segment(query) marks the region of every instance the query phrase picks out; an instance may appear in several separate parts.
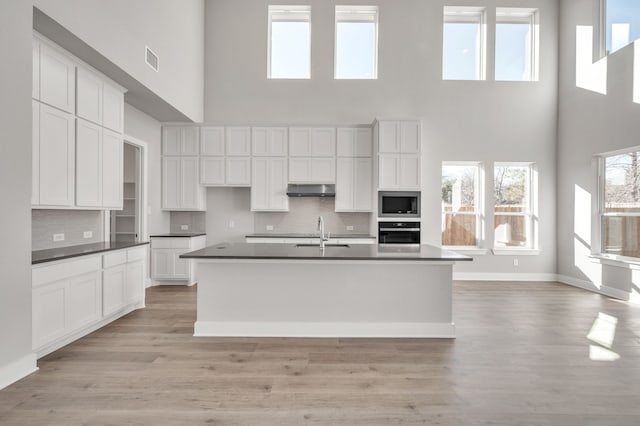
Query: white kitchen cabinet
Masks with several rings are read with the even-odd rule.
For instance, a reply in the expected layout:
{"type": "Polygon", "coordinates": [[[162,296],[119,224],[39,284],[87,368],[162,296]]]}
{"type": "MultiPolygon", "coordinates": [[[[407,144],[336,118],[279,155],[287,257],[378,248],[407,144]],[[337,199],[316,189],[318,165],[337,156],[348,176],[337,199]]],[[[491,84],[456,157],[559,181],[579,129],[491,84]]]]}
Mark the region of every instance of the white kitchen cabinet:
{"type": "Polygon", "coordinates": [[[108,316],[120,310],[125,304],[125,296],[124,296],[126,277],[126,265],[119,265],[103,270],[103,315],[108,316]]]}
{"type": "Polygon", "coordinates": [[[282,157],[253,157],[252,166],[251,211],[289,211],[289,200],[286,194],[287,186],[287,159],[282,157]]]}
{"type": "Polygon", "coordinates": [[[353,127],[349,128],[337,128],[337,157],[372,157],[372,129],[368,127],[366,128],[353,127]]]}
{"type": "Polygon", "coordinates": [[[124,299],[126,304],[135,303],[143,299],[145,287],[144,280],[146,272],[146,264],[144,260],[140,260],[126,264],[125,288],[124,299]]]}
{"type": "Polygon", "coordinates": [[[43,346],[59,338],[65,334],[67,330],[66,323],[67,299],[67,282],[62,281],[38,288],[33,289],[32,296],[32,345],[33,349],[43,346]]]}
{"type": "Polygon", "coordinates": [[[102,125],[103,119],[103,80],[95,73],[82,67],[77,67],[77,74],[76,88],[77,94],[76,115],[80,118],[87,120],[96,124],[102,125]]]}
{"type": "Polygon", "coordinates": [[[379,189],[420,189],[420,161],[419,156],[413,155],[380,154],[379,159],[379,189]]]}
{"type": "Polygon", "coordinates": [[[335,128],[289,128],[289,155],[292,157],[334,157],[336,152],[335,144],[335,128]]]}
{"type": "Polygon", "coordinates": [[[39,101],[40,95],[40,41],[34,38],[32,41],[32,98],[39,101]]]}
{"type": "Polygon", "coordinates": [[[75,64],[71,59],[57,50],[44,43],[40,43],[39,66],[39,100],[44,103],[69,113],[75,112],[75,64]]]}
{"type": "Polygon", "coordinates": [[[281,127],[254,127],[252,130],[252,154],[255,156],[260,156],[264,157],[269,156],[287,156],[288,152],[288,129],[281,127]]]}
{"type": "Polygon", "coordinates": [[[200,157],[200,183],[205,186],[224,186],[226,181],[225,164],[225,156],[219,156],[217,157],[200,157]]]}
{"type": "Polygon", "coordinates": [[[251,131],[250,127],[227,127],[225,134],[225,140],[226,156],[251,156],[251,131]]]}
{"type": "Polygon", "coordinates": [[[251,161],[250,157],[227,157],[225,164],[226,174],[225,172],[226,177],[225,181],[228,186],[251,186],[251,161]]]}
{"type": "Polygon", "coordinates": [[[251,161],[250,157],[200,157],[200,183],[205,186],[230,186],[239,187],[251,185],[251,161]]]}
{"type": "Polygon", "coordinates": [[[181,208],[181,157],[163,157],[162,162],[162,208],[168,210],[181,208]]]}
{"type": "Polygon", "coordinates": [[[162,152],[162,156],[198,156],[200,149],[200,129],[197,127],[163,127],[162,152]]]}
{"type": "Polygon", "coordinates": [[[335,210],[337,212],[370,212],[373,208],[373,174],[372,159],[355,157],[353,158],[346,157],[338,159],[337,172],[335,210]]]}
{"type": "Polygon", "coordinates": [[[34,206],[39,204],[39,197],[40,199],[39,191],[40,161],[39,157],[40,141],[40,106],[39,102],[32,100],[32,193],[31,204],[34,206]]]}
{"type": "Polygon", "coordinates": [[[162,208],[166,210],[174,210],[197,211],[206,209],[205,202],[206,196],[204,188],[200,186],[199,165],[199,161],[198,157],[167,156],[162,158],[162,208]]]}
{"type": "Polygon", "coordinates": [[[294,183],[335,183],[335,158],[328,158],[322,157],[318,158],[312,157],[294,157],[289,159],[289,182],[294,183]]]}
{"type": "Polygon", "coordinates": [[[98,271],[92,273],[76,277],[70,279],[68,285],[68,301],[67,305],[68,319],[68,324],[67,328],[70,330],[77,330],[85,326],[98,321],[102,318],[102,281],[100,272],[98,271]]]}
{"type": "Polygon", "coordinates": [[[421,122],[416,120],[394,121],[389,121],[383,120],[378,122],[379,148],[379,153],[416,154],[420,152],[421,142],[421,122]]]}
{"type": "Polygon", "coordinates": [[[185,284],[190,285],[195,283],[195,263],[189,259],[181,259],[179,255],[206,247],[206,236],[199,236],[195,237],[151,237],[151,277],[158,282],[168,281],[172,284],[176,284],[176,281],[185,284]]]}
{"type": "Polygon", "coordinates": [[[122,135],[103,128],[101,164],[102,176],[101,180],[102,188],[102,207],[106,209],[121,210],[123,206],[123,173],[124,163],[123,156],[124,144],[122,135]]]}
{"type": "Polygon", "coordinates": [[[201,139],[200,144],[200,155],[207,156],[225,156],[225,144],[224,127],[202,127],[200,130],[200,135],[201,139]]]}
{"type": "Polygon", "coordinates": [[[98,125],[81,119],[77,119],[76,148],[76,205],[80,207],[100,207],[102,204],[102,128],[98,125]]]}
{"type": "Polygon", "coordinates": [[[37,192],[39,196],[36,206],[61,207],[74,206],[75,154],[75,118],[70,114],[44,104],[39,104],[39,134],[37,151],[39,155],[39,166],[33,178],[38,180],[38,188],[37,192]]]}
{"type": "Polygon", "coordinates": [[[113,86],[106,82],[103,83],[103,118],[102,125],[106,128],[118,133],[122,133],[124,129],[124,91],[121,89],[113,86]]]}

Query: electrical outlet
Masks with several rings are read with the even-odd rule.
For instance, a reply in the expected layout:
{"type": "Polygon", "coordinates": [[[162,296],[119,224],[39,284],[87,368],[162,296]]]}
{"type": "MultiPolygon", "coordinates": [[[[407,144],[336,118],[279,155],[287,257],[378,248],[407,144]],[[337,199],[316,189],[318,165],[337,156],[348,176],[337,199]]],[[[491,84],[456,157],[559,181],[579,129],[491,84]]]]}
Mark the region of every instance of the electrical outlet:
{"type": "Polygon", "coordinates": [[[346,230],[348,231],[352,231],[354,230],[354,226],[350,225],[348,225],[347,227],[346,225],[346,230]]]}
{"type": "Polygon", "coordinates": [[[84,231],[83,236],[85,239],[92,238],[93,236],[93,232],[91,231],[84,231]]]}
{"type": "Polygon", "coordinates": [[[274,227],[273,225],[267,225],[266,228],[267,231],[273,231],[274,227]]]}
{"type": "Polygon", "coordinates": [[[65,236],[64,233],[61,233],[57,234],[53,234],[53,241],[56,242],[63,241],[65,240],[65,236]]]}
{"type": "Polygon", "coordinates": [[[189,229],[189,225],[181,225],[181,230],[185,231],[189,229]]]}
{"type": "Polygon", "coordinates": [[[513,261],[513,266],[517,266],[519,265],[519,261],[518,258],[514,258],[513,261]]]}
{"type": "Polygon", "coordinates": [[[235,228],[235,221],[233,220],[229,220],[229,228],[235,228]]]}

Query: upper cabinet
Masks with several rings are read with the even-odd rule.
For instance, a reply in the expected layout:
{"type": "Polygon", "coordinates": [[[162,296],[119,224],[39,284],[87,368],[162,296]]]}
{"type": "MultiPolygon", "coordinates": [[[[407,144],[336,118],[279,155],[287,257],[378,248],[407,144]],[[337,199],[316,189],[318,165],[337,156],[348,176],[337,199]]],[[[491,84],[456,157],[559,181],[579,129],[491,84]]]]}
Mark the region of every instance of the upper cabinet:
{"type": "Polygon", "coordinates": [[[378,120],[376,124],[375,131],[378,141],[378,189],[412,190],[420,189],[421,183],[421,122],[417,120],[378,120]]]}
{"type": "Polygon", "coordinates": [[[200,130],[200,154],[206,156],[225,156],[225,146],[224,127],[202,127],[200,130]]]}
{"type": "Polygon", "coordinates": [[[226,140],[226,156],[251,156],[251,131],[250,127],[227,127],[225,132],[226,140]]]}
{"type": "Polygon", "coordinates": [[[162,160],[162,209],[167,210],[201,211],[206,210],[206,195],[205,188],[199,185],[199,164],[198,157],[165,156],[162,160]]]}
{"type": "Polygon", "coordinates": [[[288,129],[281,127],[254,127],[252,130],[252,154],[255,156],[288,156],[288,129]]]}
{"type": "Polygon", "coordinates": [[[40,43],[35,37],[32,41],[32,62],[33,66],[32,71],[32,98],[39,101],[40,95],[40,43]]]}
{"type": "Polygon", "coordinates": [[[198,156],[200,149],[200,129],[197,127],[163,127],[162,150],[162,155],[167,156],[179,156],[183,155],[190,156],[198,156]]]}
{"type": "Polygon", "coordinates": [[[285,158],[271,157],[253,157],[253,165],[251,197],[251,211],[274,211],[285,212],[289,210],[289,200],[286,193],[287,189],[287,162],[285,158]]]}
{"type": "Polygon", "coordinates": [[[229,128],[219,127],[203,127],[199,130],[201,135],[200,152],[200,184],[206,186],[251,186],[250,134],[250,127],[233,127],[229,128]]]}
{"type": "Polygon", "coordinates": [[[409,121],[378,121],[379,143],[379,153],[415,154],[420,152],[421,138],[421,125],[420,121],[414,120],[409,121]]]}
{"type": "Polygon", "coordinates": [[[105,82],[103,86],[103,119],[102,123],[103,127],[114,131],[120,133],[124,132],[124,92],[120,89],[113,86],[105,82]]]}
{"type": "Polygon", "coordinates": [[[334,157],[336,152],[335,143],[335,128],[313,128],[297,127],[289,129],[289,155],[292,157],[334,157]]]}
{"type": "Polygon", "coordinates": [[[372,129],[368,127],[366,128],[350,127],[352,128],[337,128],[337,153],[338,157],[372,157],[372,147],[373,143],[372,136],[372,129]]]}
{"type": "Polygon", "coordinates": [[[38,80],[38,89],[32,91],[39,94],[38,100],[49,105],[70,113],[75,113],[75,64],[70,58],[57,50],[43,43],[39,43],[39,59],[37,65],[39,65],[38,80]]]}

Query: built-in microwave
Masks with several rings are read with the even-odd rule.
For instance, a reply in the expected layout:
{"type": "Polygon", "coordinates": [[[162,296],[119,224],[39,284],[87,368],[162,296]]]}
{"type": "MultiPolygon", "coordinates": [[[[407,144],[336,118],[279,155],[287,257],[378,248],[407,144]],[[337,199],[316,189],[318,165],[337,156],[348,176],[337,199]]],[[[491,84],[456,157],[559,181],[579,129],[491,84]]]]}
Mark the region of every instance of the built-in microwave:
{"type": "Polygon", "coordinates": [[[395,222],[380,221],[378,224],[378,241],[380,245],[403,245],[401,246],[418,245],[421,243],[420,230],[420,222],[395,222]]]}
{"type": "Polygon", "coordinates": [[[380,191],[378,194],[378,205],[379,217],[411,217],[420,218],[420,192],[416,191],[380,191]]]}

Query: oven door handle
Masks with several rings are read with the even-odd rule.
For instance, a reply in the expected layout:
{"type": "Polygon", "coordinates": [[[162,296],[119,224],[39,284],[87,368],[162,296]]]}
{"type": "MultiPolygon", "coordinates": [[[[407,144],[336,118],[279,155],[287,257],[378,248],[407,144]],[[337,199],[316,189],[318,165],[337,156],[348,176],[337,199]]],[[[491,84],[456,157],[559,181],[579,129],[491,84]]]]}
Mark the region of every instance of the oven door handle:
{"type": "Polygon", "coordinates": [[[420,228],[380,228],[379,231],[388,232],[397,232],[401,231],[412,232],[420,231],[420,228]]]}

